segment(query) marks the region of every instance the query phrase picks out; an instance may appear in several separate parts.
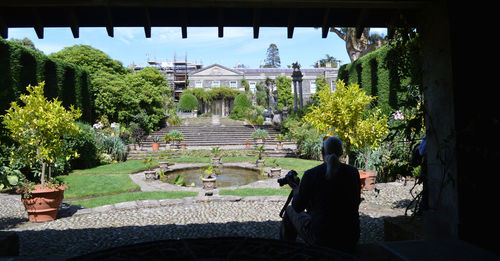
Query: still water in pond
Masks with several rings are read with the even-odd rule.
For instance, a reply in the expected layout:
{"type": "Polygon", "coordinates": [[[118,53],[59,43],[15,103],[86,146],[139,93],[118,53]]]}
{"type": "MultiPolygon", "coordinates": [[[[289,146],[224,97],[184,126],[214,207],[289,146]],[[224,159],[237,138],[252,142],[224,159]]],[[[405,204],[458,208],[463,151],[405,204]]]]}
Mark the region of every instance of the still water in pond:
{"type": "MultiPolygon", "coordinates": [[[[253,182],[267,178],[267,174],[261,175],[260,171],[242,168],[234,167],[224,167],[220,168],[220,172],[217,176],[216,185],[218,187],[224,187],[245,185],[253,182]]],[[[189,185],[193,184],[197,187],[203,187],[202,181],[199,176],[204,173],[204,168],[191,168],[189,169],[185,169],[168,172],[162,181],[173,184],[178,175],[182,175],[184,179],[185,184],[189,185]]]]}

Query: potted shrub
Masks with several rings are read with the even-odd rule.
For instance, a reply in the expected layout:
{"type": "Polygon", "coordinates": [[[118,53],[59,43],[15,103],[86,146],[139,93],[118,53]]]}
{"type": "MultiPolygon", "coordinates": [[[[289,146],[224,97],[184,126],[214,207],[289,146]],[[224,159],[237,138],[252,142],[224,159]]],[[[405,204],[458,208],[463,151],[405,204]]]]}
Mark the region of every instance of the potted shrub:
{"type": "Polygon", "coordinates": [[[216,187],[216,178],[215,171],[212,165],[209,165],[204,171],[204,172],[200,177],[203,183],[203,189],[208,190],[215,189],[216,187]]]}
{"type": "Polygon", "coordinates": [[[146,165],[147,169],[144,173],[145,173],[145,177],[146,181],[149,181],[158,179],[158,174],[157,176],[155,169],[154,171],[155,162],[153,158],[151,157],[145,158],[142,162],[146,165]]]}
{"type": "Polygon", "coordinates": [[[265,149],[264,145],[259,145],[257,146],[256,147],[256,157],[257,155],[256,165],[259,169],[260,168],[264,165],[265,160],[262,157],[265,150],[265,149]]]}
{"type": "Polygon", "coordinates": [[[153,151],[158,151],[159,149],[160,141],[160,137],[158,136],[153,136],[152,139],[153,140],[152,147],[153,151]]]}
{"type": "Polygon", "coordinates": [[[273,178],[279,178],[281,175],[281,169],[279,165],[279,164],[276,159],[273,159],[271,162],[270,177],[273,178]]]}
{"type": "Polygon", "coordinates": [[[380,155],[370,147],[365,148],[361,149],[357,156],[356,164],[359,168],[360,177],[363,189],[364,190],[373,190],[375,185],[377,173],[376,167],[381,159],[380,155]]]}
{"type": "Polygon", "coordinates": [[[264,144],[265,140],[265,139],[269,138],[269,135],[267,131],[262,129],[258,129],[253,132],[252,131],[251,138],[253,138],[255,140],[257,145],[261,145],[264,144]]]}
{"type": "Polygon", "coordinates": [[[170,149],[170,143],[171,139],[168,133],[164,136],[163,141],[164,141],[166,145],[165,144],[165,149],[168,150],[170,149]]]}
{"type": "Polygon", "coordinates": [[[67,186],[47,181],[46,172],[46,166],[57,159],[68,160],[73,157],[78,157],[78,154],[68,147],[64,141],[66,137],[74,137],[80,133],[80,128],[74,123],[81,115],[80,111],[72,106],[67,111],[57,99],[49,101],[43,96],[44,82],[36,86],[28,85],[26,94],[22,94],[19,99],[25,106],[21,106],[13,102],[5,115],[1,116],[11,138],[17,142],[18,147],[12,156],[34,166],[41,165],[40,184],[24,183],[20,191],[22,195],[21,199],[27,211],[30,222],[43,222],[55,220],[60,205],[64,196],[64,191],[67,186]]]}
{"type": "Polygon", "coordinates": [[[286,141],[286,137],[282,134],[277,134],[275,138],[275,139],[277,142],[277,150],[282,150],[283,148],[283,142],[286,141]]]}
{"type": "Polygon", "coordinates": [[[219,146],[218,146],[211,148],[212,160],[212,165],[215,166],[220,166],[221,162],[221,150],[219,146]]]}
{"type": "Polygon", "coordinates": [[[181,145],[180,146],[181,142],[184,138],[183,133],[178,130],[171,130],[168,134],[168,135],[172,141],[172,145],[176,146],[174,147],[178,149],[179,149],[181,145]]]}

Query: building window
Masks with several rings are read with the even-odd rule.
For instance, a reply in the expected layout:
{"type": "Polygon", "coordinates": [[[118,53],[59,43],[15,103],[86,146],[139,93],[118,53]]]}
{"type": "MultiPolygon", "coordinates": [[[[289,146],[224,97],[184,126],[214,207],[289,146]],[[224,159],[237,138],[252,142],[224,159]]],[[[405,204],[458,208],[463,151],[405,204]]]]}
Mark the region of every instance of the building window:
{"type": "Polygon", "coordinates": [[[220,87],[220,81],[212,81],[211,87],[220,87]]]}
{"type": "Polygon", "coordinates": [[[202,88],[203,86],[202,81],[195,81],[195,88],[202,88]]]}
{"type": "Polygon", "coordinates": [[[257,92],[256,91],[256,82],[250,81],[252,82],[249,82],[250,91],[253,93],[257,92]]]}
{"type": "Polygon", "coordinates": [[[230,81],[230,88],[237,88],[237,82],[235,81],[230,81]]]}
{"type": "Polygon", "coordinates": [[[316,93],[316,83],[315,81],[311,81],[310,84],[310,91],[311,95],[312,93],[316,93]]]}

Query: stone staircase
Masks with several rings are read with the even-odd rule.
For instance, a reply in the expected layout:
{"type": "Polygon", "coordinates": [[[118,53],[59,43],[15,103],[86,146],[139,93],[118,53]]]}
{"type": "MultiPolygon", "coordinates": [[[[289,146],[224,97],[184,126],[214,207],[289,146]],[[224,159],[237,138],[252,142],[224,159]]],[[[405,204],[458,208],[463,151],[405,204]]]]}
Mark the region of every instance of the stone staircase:
{"type": "MultiPolygon", "coordinates": [[[[223,148],[241,149],[244,148],[247,140],[249,141],[251,150],[256,146],[255,141],[250,137],[254,129],[251,125],[236,125],[232,126],[212,125],[207,126],[170,126],[159,130],[149,135],[142,145],[140,149],[130,150],[128,159],[141,159],[150,156],[160,155],[165,149],[165,143],[163,140],[166,134],[172,130],[177,130],[183,133],[184,141],[187,149],[210,149],[216,146],[223,148]],[[159,151],[152,151],[153,136],[159,136],[161,140],[159,151]]],[[[270,138],[265,140],[266,154],[269,156],[283,157],[295,155],[295,151],[288,149],[281,151],[276,151],[276,147],[277,141],[274,140],[277,134],[280,134],[280,131],[272,126],[262,125],[255,128],[266,129],[269,134],[270,138]]],[[[294,142],[284,142],[284,147],[296,146],[294,142]]]]}
{"type": "MultiPolygon", "coordinates": [[[[180,126],[174,127],[172,126],[161,129],[149,135],[143,145],[150,148],[153,136],[159,136],[162,140],[168,132],[172,130],[179,130],[184,136],[184,143],[188,146],[213,146],[236,145],[245,145],[247,138],[251,145],[254,145],[254,141],[251,137],[251,135],[254,130],[250,125],[243,125],[239,126],[180,126]]],[[[266,140],[266,144],[276,144],[275,137],[280,131],[271,126],[264,125],[260,126],[256,126],[256,128],[265,129],[269,134],[270,138],[266,140]]]]}

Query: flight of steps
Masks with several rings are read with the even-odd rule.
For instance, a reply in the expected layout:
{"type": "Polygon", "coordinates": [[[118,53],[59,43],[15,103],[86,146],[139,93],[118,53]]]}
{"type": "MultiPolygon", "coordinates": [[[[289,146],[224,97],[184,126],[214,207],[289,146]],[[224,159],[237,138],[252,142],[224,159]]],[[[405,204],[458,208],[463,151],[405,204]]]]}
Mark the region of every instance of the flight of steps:
{"type": "MultiPolygon", "coordinates": [[[[152,136],[159,136],[162,140],[168,132],[172,130],[179,130],[184,136],[184,143],[188,146],[213,146],[236,145],[245,145],[247,138],[251,144],[254,144],[254,140],[250,137],[254,130],[252,126],[246,125],[242,125],[240,126],[187,126],[167,127],[153,133],[148,137],[144,143],[145,146],[150,146],[152,143],[152,136]]],[[[262,126],[258,126],[255,128],[265,129],[269,134],[270,138],[266,140],[266,144],[276,144],[275,136],[281,132],[270,126],[264,125],[262,126]]]]}
{"type": "MultiPolygon", "coordinates": [[[[200,148],[209,149],[216,146],[232,146],[234,145],[245,146],[247,138],[252,149],[255,147],[255,141],[250,137],[254,129],[251,125],[216,126],[210,125],[208,126],[170,126],[159,130],[149,135],[142,145],[140,150],[133,150],[129,152],[129,159],[138,159],[148,157],[146,155],[161,154],[161,151],[165,149],[165,143],[163,140],[166,134],[172,130],[179,130],[184,135],[184,142],[187,148],[191,148],[195,147],[200,148]],[[159,136],[162,141],[160,143],[160,152],[152,152],[153,136],[159,136]]],[[[256,128],[265,129],[269,134],[270,138],[266,139],[265,144],[267,148],[266,152],[269,156],[273,155],[278,156],[290,156],[290,151],[280,151],[282,152],[273,151],[277,143],[274,139],[280,131],[271,126],[265,125],[256,126],[256,128]]],[[[292,142],[284,142],[285,146],[288,144],[295,144],[292,142]]]]}

